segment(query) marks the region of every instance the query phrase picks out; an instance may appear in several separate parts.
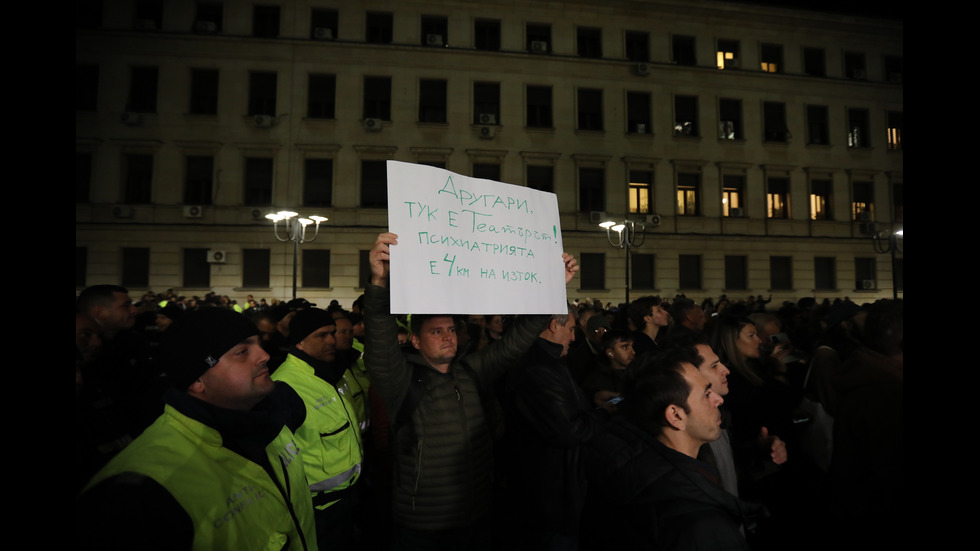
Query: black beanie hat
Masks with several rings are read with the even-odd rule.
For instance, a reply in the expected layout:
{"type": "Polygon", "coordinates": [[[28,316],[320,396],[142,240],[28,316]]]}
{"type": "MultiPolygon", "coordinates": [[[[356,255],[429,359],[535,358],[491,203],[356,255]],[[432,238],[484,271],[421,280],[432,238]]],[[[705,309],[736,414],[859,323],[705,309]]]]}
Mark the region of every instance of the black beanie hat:
{"type": "Polygon", "coordinates": [[[200,310],[188,312],[167,332],[161,347],[161,352],[164,368],[171,384],[181,391],[185,390],[198,378],[217,363],[220,358],[234,346],[259,333],[257,326],[243,315],[233,311],[217,307],[208,307],[200,310]]]}
{"type": "Polygon", "coordinates": [[[289,343],[294,344],[299,343],[312,333],[325,326],[337,325],[332,315],[321,309],[313,308],[298,311],[290,322],[289,329],[289,343]]]}

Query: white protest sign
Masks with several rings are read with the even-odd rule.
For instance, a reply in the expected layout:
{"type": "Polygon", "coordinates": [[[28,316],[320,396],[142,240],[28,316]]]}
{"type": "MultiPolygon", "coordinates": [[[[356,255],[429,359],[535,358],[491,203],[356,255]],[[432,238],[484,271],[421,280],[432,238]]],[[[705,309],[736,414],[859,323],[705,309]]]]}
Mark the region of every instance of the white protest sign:
{"type": "Polygon", "coordinates": [[[553,314],[567,312],[561,230],[556,195],[524,187],[464,176],[429,166],[392,161],[387,161],[389,231],[398,235],[398,244],[391,247],[390,265],[391,311],[397,313],[499,314],[553,314]]]}

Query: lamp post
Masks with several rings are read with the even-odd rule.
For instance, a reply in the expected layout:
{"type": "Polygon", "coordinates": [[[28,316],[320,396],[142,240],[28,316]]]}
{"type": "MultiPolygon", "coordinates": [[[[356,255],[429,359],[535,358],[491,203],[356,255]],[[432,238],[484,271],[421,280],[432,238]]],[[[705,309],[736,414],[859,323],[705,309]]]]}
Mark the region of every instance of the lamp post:
{"type": "Polygon", "coordinates": [[[599,227],[604,228],[607,234],[607,239],[613,247],[625,249],[625,292],[626,304],[628,305],[630,301],[629,295],[630,287],[630,249],[634,247],[641,247],[645,239],[645,226],[641,223],[638,228],[636,222],[626,219],[621,222],[608,220],[599,224],[599,227]],[[637,242],[637,228],[640,232],[639,242],[637,242]]]}
{"type": "Polygon", "coordinates": [[[316,215],[312,215],[308,217],[300,217],[297,212],[283,210],[276,213],[267,214],[266,218],[274,222],[274,234],[277,240],[282,242],[293,241],[292,299],[297,299],[297,278],[298,248],[300,243],[314,241],[318,235],[320,223],[328,220],[328,218],[316,215]],[[307,238],[307,227],[315,224],[312,237],[307,238]],[[281,236],[279,231],[280,221],[283,225],[285,237],[281,236]]]}
{"type": "Polygon", "coordinates": [[[898,287],[896,277],[897,272],[896,267],[896,253],[900,253],[904,254],[903,227],[900,226],[895,229],[890,230],[874,231],[873,236],[873,243],[876,253],[881,254],[891,254],[891,264],[893,288],[893,298],[898,300],[898,287]]]}

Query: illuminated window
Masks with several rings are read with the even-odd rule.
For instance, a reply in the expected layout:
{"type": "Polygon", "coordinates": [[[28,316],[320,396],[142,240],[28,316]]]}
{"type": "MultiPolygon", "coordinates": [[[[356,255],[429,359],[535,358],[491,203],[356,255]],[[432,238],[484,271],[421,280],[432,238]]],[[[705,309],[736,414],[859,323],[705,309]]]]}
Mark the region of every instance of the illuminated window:
{"type": "Polygon", "coordinates": [[[848,122],[848,147],[853,148],[865,148],[870,147],[869,114],[867,109],[852,108],[847,110],[848,122]]]}
{"type": "Polygon", "coordinates": [[[629,212],[636,214],[644,214],[651,213],[651,192],[653,176],[652,171],[630,171],[629,194],[629,212]]]}
{"type": "Polygon", "coordinates": [[[721,98],[719,101],[719,138],[725,140],[739,140],[743,138],[742,108],[742,104],[741,100],[735,99],[721,98]]]}
{"type": "Polygon", "coordinates": [[[738,41],[730,40],[719,40],[716,55],[716,65],[718,69],[734,68],[737,67],[738,53],[739,45],[738,41]]]}
{"type": "Polygon", "coordinates": [[[853,185],[852,220],[864,222],[869,222],[875,220],[873,188],[872,182],[861,182],[855,181],[853,185]]]}
{"type": "Polygon", "coordinates": [[[783,50],[781,45],[775,44],[761,44],[761,68],[764,72],[775,73],[779,73],[783,71],[783,50]]]}
{"type": "Polygon", "coordinates": [[[887,116],[887,141],[889,150],[902,150],[903,112],[889,112],[887,116]]]}
{"type": "Polygon", "coordinates": [[[730,217],[743,217],[745,214],[743,205],[742,196],[745,185],[745,177],[740,175],[725,175],[723,178],[723,189],[722,206],[723,216],[730,217]]]}
{"type": "Polygon", "coordinates": [[[789,217],[788,191],[789,185],[789,178],[769,178],[768,182],[767,199],[767,214],[768,218],[779,219],[785,219],[789,217]]]}
{"type": "Polygon", "coordinates": [[[810,205],[810,214],[811,220],[831,220],[831,180],[814,180],[811,182],[810,205]]]}
{"type": "Polygon", "coordinates": [[[677,176],[677,209],[678,215],[685,216],[696,216],[700,214],[699,196],[700,178],[700,174],[688,173],[679,173],[677,176]]]}

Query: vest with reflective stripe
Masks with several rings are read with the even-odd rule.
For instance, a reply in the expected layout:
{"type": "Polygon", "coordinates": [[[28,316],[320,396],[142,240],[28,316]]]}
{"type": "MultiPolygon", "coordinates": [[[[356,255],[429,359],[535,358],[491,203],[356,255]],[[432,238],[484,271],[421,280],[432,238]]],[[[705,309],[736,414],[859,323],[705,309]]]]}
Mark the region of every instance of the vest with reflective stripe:
{"type": "Polygon", "coordinates": [[[193,550],[230,549],[317,550],[311,499],[306,487],[302,461],[292,433],[284,426],[278,435],[265,449],[276,478],[275,482],[263,467],[222,446],[222,438],[216,430],[186,416],[167,404],[163,414],[89,482],[87,489],[110,477],[127,472],[137,473],[150,477],[168,491],[188,514],[194,526],[193,550]]]}

